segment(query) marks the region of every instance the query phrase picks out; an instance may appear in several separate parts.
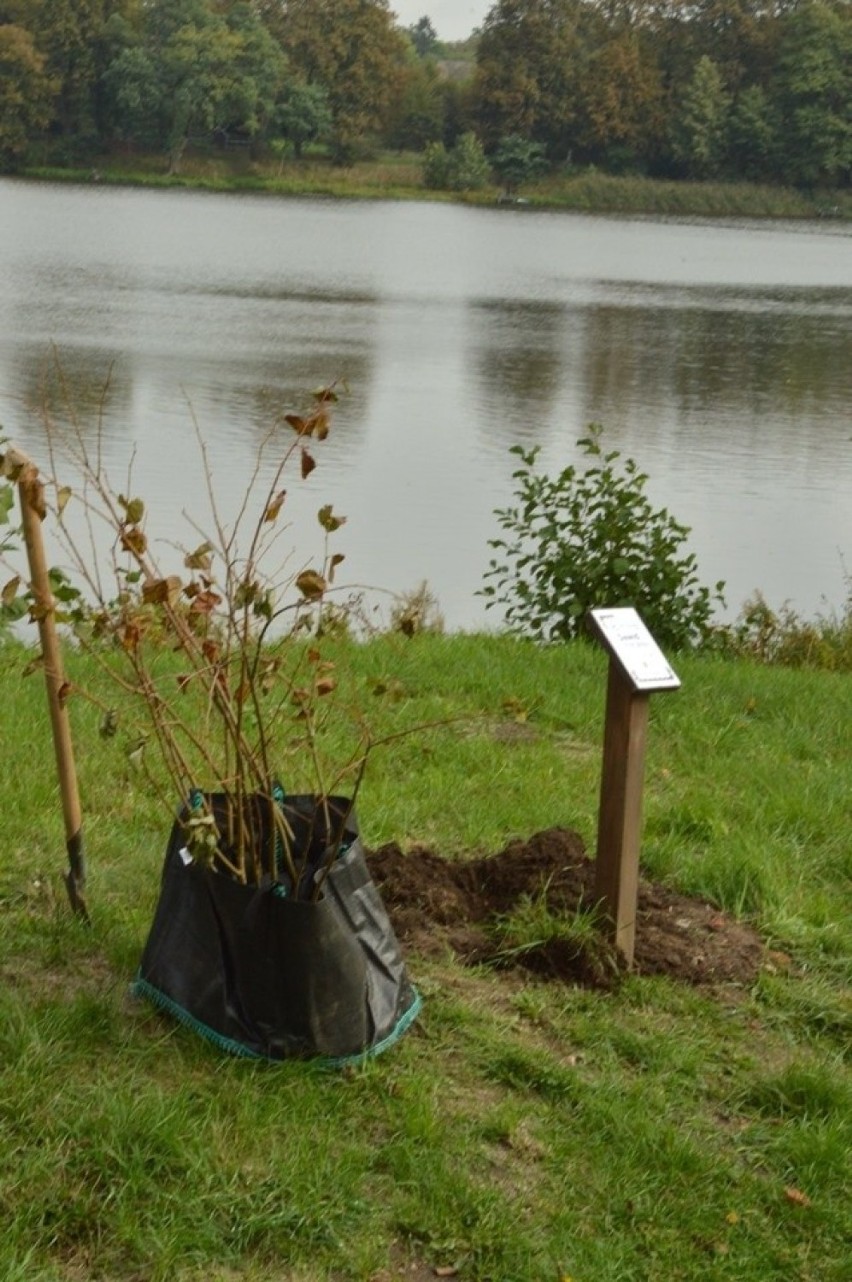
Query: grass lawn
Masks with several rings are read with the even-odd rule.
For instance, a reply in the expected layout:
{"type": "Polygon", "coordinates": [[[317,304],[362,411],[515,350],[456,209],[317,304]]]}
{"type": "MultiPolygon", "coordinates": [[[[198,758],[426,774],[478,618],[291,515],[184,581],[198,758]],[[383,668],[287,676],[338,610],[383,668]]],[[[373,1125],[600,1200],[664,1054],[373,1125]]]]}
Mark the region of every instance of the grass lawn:
{"type": "MultiPolygon", "coordinates": [[[[755,923],[766,942],[765,964],[753,987],[708,990],[639,974],[609,993],[545,982],[518,971],[465,967],[449,955],[407,958],[425,1003],[417,1024],[394,1049],[360,1069],[331,1074],[304,1063],[272,1065],[227,1058],[127,994],[152,916],[170,819],[128,766],[119,741],[98,737],[98,710],[71,700],[89,863],[90,929],[71,917],[59,877],[65,859],[62,826],[40,677],[22,678],[25,654],[13,643],[0,646],[4,739],[0,760],[5,806],[0,892],[0,1275],[7,1282],[309,1282],[454,1276],[470,1282],[666,1282],[707,1278],[746,1282],[846,1282],[852,1236],[850,1026],[850,796],[852,792],[852,686],[847,675],[788,671],[706,657],[676,657],[682,690],[652,697],[645,795],[643,873],[755,923]]],[[[374,758],[358,803],[365,843],[424,844],[455,859],[499,850],[510,838],[565,824],[594,845],[606,662],[589,644],[545,649],[506,637],[385,636],[361,647],[339,642],[338,669],[372,681],[369,714],[379,730],[443,720],[443,727],[397,741],[374,758]]],[[[90,676],[72,656],[71,681],[90,676]]]]}

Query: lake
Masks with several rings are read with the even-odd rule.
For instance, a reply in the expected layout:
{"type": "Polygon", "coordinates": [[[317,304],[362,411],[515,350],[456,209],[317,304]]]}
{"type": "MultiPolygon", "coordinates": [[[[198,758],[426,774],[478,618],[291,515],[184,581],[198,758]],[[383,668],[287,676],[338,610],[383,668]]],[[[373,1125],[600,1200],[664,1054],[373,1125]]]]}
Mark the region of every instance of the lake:
{"type": "Polygon", "coordinates": [[[217,497],[227,520],[248,483],[257,447],[282,413],[303,408],[310,388],[336,380],[346,387],[314,475],[288,489],[289,534],[301,566],[322,546],[315,510],[328,501],[349,519],[337,538],[350,582],[402,592],[428,580],[452,629],[492,623],[477,592],[497,527],[492,511],[511,497],[512,444],[539,445],[549,471],[581,458],[576,442],[591,421],[603,424],[605,444],[634,458],[649,476],[649,495],[689,527],[702,581],[726,580],[729,618],[758,587],[774,606],[788,599],[805,613],[843,605],[852,553],[852,230],[844,223],[760,223],[590,217],[517,208],[478,208],[428,203],[354,202],[37,184],[3,178],[0,188],[0,425],[38,461],[47,462],[42,408],[59,402],[53,352],[85,439],[94,443],[100,402],[103,460],[120,490],[134,455],[132,490],[148,500],[151,528],[166,542],[198,543],[181,513],[200,519],[204,488],[193,419],[206,444],[217,497]]]}

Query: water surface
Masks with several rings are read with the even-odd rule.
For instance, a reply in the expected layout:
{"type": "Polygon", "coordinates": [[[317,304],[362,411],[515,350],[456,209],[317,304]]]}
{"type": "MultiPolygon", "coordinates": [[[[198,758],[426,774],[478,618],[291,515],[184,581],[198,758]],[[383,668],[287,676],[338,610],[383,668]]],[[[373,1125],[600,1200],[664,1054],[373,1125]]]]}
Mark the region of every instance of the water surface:
{"type": "Polygon", "coordinates": [[[711,222],[591,217],[533,211],[383,202],[370,203],[40,185],[2,179],[0,196],[0,423],[39,460],[46,451],[40,408],[57,393],[50,365],[55,350],[84,434],[93,442],[100,412],[105,460],[120,489],[135,453],[133,488],[149,500],[152,527],[165,540],[192,542],[181,513],[199,516],[204,490],[193,419],[204,436],[223,512],[230,515],[248,481],[257,447],[281,413],[303,406],[307,390],[337,379],[348,387],[314,476],[287,495],[293,536],[303,562],[320,546],[314,513],[326,501],[350,518],[338,537],[350,581],[402,591],[428,579],[451,627],[475,627],[490,620],[476,594],[496,527],[492,512],[511,496],[512,444],[541,445],[543,463],[552,470],[580,457],[576,442],[591,421],[603,423],[606,443],[633,456],[648,474],[650,495],[688,525],[703,580],[726,579],[730,615],[753,589],[809,612],[844,601],[844,557],[852,558],[852,237],[844,224],[711,222]]]}

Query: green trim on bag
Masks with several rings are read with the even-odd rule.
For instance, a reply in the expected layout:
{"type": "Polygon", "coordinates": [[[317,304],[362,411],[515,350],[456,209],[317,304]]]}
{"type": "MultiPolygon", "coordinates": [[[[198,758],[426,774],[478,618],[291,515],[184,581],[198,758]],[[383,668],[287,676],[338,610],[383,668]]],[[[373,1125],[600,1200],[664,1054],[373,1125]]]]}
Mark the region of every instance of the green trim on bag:
{"type": "Polygon", "coordinates": [[[197,1019],[181,1006],[142,977],[137,975],[130,987],[134,996],[148,998],[155,1006],[171,1015],[189,1029],[227,1053],[245,1058],[258,1059],[265,1058],[258,1052],[254,1051],[238,1042],[217,1032],[197,1019]]]}
{"type": "MultiPolygon", "coordinates": [[[[239,1057],[274,1063],[281,1063],[286,1061],[254,1051],[235,1040],[219,1033],[195,1018],[192,1014],[138,974],[130,987],[133,995],[147,998],[157,1007],[171,1015],[186,1027],[224,1052],[239,1057]]],[[[417,989],[413,988],[413,1000],[389,1034],[379,1042],[361,1052],[337,1057],[322,1056],[300,1057],[323,1068],[339,1069],[363,1063],[392,1047],[410,1027],[422,1009],[422,999],[417,989]]]]}

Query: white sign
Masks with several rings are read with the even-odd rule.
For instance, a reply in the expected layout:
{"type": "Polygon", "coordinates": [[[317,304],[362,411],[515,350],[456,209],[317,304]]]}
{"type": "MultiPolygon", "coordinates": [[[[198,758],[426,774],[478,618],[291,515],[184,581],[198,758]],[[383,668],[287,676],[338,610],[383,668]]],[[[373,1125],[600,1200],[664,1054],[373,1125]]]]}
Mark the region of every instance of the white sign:
{"type": "Polygon", "coordinates": [[[590,613],[591,622],[603,643],[620,665],[628,679],[637,691],[653,691],[679,688],[681,683],[635,609],[628,607],[593,609],[590,613]]]}

